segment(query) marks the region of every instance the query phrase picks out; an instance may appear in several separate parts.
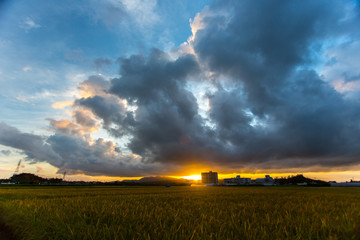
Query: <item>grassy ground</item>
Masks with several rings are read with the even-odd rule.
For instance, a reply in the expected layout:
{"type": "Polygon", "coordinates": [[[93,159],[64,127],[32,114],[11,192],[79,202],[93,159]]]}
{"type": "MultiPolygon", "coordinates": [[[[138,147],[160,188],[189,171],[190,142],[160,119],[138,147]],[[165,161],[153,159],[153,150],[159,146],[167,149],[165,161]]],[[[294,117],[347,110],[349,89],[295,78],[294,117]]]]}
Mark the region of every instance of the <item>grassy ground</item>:
{"type": "Polygon", "coordinates": [[[0,220],[8,225],[18,237],[25,239],[360,239],[360,188],[322,188],[288,187],[125,187],[0,187],[0,220]]]}

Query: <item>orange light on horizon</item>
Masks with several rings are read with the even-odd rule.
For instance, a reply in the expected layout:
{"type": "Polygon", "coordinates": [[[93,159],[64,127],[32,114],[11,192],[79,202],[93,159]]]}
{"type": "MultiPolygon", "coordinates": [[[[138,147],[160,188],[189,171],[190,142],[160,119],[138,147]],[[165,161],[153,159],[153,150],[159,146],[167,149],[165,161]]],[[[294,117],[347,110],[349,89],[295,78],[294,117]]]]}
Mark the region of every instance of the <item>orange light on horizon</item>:
{"type": "Polygon", "coordinates": [[[201,175],[190,175],[188,176],[184,176],[178,178],[183,178],[189,180],[201,180],[201,175]]]}

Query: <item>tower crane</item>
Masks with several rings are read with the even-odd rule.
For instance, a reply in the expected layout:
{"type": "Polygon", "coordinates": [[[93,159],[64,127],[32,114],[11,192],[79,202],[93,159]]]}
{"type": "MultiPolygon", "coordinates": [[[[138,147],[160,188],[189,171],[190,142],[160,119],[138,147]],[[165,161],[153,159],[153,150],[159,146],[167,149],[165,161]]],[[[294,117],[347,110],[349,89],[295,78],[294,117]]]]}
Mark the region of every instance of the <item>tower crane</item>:
{"type": "Polygon", "coordinates": [[[65,180],[66,172],[65,170],[63,174],[62,181],[64,181],[65,180]]]}
{"type": "Polygon", "coordinates": [[[15,170],[13,175],[15,175],[19,173],[19,169],[21,165],[21,161],[23,160],[20,159],[15,170]]]}

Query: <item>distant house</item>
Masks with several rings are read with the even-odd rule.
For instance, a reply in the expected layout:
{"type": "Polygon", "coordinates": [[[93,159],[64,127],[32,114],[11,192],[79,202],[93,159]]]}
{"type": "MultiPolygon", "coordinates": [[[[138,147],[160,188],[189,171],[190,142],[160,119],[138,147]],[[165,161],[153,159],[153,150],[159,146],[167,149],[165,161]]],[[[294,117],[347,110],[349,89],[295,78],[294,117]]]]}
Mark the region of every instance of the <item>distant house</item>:
{"type": "Polygon", "coordinates": [[[241,178],[240,175],[237,175],[236,178],[229,178],[223,179],[223,185],[242,185],[251,184],[251,178],[241,178]]]}
{"type": "Polygon", "coordinates": [[[330,182],[330,186],[333,187],[360,187],[360,182],[358,181],[352,181],[348,182],[342,182],[338,183],[334,182],[330,182]]]}
{"type": "Polygon", "coordinates": [[[265,178],[257,178],[255,181],[256,184],[264,185],[265,186],[269,186],[274,185],[275,181],[272,177],[269,176],[271,175],[265,175],[265,178]]]}
{"type": "Polygon", "coordinates": [[[203,184],[209,184],[213,185],[218,184],[218,173],[216,172],[208,171],[210,172],[205,172],[201,173],[201,180],[203,184]]]}

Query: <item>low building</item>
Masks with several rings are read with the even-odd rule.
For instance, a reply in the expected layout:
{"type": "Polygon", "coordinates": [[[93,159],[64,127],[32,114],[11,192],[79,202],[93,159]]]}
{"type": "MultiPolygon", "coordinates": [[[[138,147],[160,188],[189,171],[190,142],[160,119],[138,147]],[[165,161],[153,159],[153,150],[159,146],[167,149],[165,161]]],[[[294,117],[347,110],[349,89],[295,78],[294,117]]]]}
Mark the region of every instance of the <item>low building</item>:
{"type": "Polygon", "coordinates": [[[241,178],[240,175],[237,175],[236,178],[229,178],[223,179],[223,185],[242,185],[251,184],[251,178],[241,178]]]}
{"type": "Polygon", "coordinates": [[[264,185],[265,186],[269,186],[274,185],[275,181],[272,177],[269,176],[271,175],[265,175],[265,178],[257,178],[255,181],[256,184],[264,185]]]}
{"type": "Polygon", "coordinates": [[[6,185],[14,184],[16,183],[10,182],[1,182],[1,184],[6,185]]]}
{"type": "Polygon", "coordinates": [[[208,171],[210,172],[205,172],[201,173],[201,180],[203,184],[211,184],[213,185],[218,184],[218,173],[216,172],[208,171]]]}
{"type": "Polygon", "coordinates": [[[339,182],[341,183],[333,182],[329,182],[331,187],[360,187],[360,182],[358,181],[351,181],[349,182],[339,182]]]}

